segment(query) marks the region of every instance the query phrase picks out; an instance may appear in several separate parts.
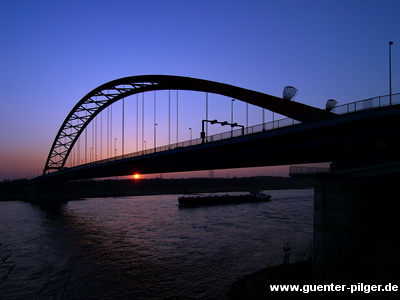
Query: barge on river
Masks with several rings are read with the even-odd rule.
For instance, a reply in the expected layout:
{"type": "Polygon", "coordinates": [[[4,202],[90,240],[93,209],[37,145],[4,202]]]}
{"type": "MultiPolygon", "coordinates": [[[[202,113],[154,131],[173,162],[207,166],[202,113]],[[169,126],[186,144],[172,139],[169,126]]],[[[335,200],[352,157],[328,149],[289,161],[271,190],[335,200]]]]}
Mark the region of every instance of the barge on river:
{"type": "Polygon", "coordinates": [[[248,194],[236,195],[231,195],[227,194],[223,195],[213,195],[199,196],[201,195],[193,196],[183,196],[178,198],[179,206],[192,206],[215,205],[230,204],[249,203],[262,202],[271,200],[271,195],[260,192],[252,192],[248,194]]]}

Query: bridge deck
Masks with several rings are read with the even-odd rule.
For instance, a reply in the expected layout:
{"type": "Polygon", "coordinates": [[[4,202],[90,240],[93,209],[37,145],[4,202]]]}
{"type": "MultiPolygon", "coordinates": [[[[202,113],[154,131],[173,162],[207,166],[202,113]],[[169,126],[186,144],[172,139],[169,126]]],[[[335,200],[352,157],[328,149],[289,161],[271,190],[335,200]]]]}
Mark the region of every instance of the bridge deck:
{"type": "Polygon", "coordinates": [[[364,164],[373,161],[377,162],[398,159],[398,150],[400,146],[400,125],[397,121],[400,115],[400,105],[396,106],[376,108],[338,116],[334,118],[307,123],[303,123],[216,141],[159,151],[135,156],[114,158],[99,162],[78,166],[42,176],[35,179],[40,181],[63,180],[117,176],[128,175],[136,173],[145,174],[217,169],[284,165],[333,161],[345,164],[364,164]]]}

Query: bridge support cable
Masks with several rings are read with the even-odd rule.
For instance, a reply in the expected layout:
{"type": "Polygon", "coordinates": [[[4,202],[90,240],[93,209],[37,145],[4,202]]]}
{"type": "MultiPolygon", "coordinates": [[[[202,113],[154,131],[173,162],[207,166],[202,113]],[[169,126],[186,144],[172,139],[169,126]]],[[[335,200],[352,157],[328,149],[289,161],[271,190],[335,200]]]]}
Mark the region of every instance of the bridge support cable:
{"type": "Polygon", "coordinates": [[[179,121],[179,92],[180,91],[176,90],[176,143],[180,142],[179,141],[179,137],[178,139],[179,133],[179,125],[178,127],[179,121]]]}
{"type": "Polygon", "coordinates": [[[109,155],[110,148],[109,147],[110,136],[109,127],[110,111],[110,109],[108,106],[107,111],[107,131],[106,142],[107,140],[106,144],[106,148],[107,152],[106,150],[107,158],[111,157],[109,155]]]}
{"type": "MultiPolygon", "coordinates": [[[[335,114],[313,107],[254,91],[234,86],[216,82],[186,77],[163,75],[142,75],[122,78],[108,82],[96,88],[83,97],[73,108],[62,124],[51,147],[44,169],[43,174],[45,174],[60,170],[64,167],[67,159],[73,147],[92,120],[105,109],[109,107],[114,103],[129,96],[150,91],[163,90],[176,90],[177,126],[176,134],[177,142],[179,142],[179,90],[187,90],[218,94],[240,100],[275,112],[302,122],[331,117],[335,114]]],[[[144,123],[144,96],[142,96],[142,149],[145,142],[143,125],[144,123]]],[[[109,144],[113,137],[112,124],[112,112],[108,116],[108,122],[110,122],[109,135],[107,143],[109,144]]],[[[106,147],[109,153],[112,147],[112,143],[106,147]]],[[[87,162],[87,152],[85,160],[87,162]]]]}
{"type": "Polygon", "coordinates": [[[122,101],[122,143],[121,154],[124,155],[125,138],[125,107],[124,103],[125,98],[123,98],[122,101]]]}
{"type": "Polygon", "coordinates": [[[168,90],[168,143],[170,146],[171,142],[171,90],[168,90]]]}
{"type": "Polygon", "coordinates": [[[138,152],[139,135],[139,98],[137,93],[136,95],[136,152],[138,152]]]}
{"type": "Polygon", "coordinates": [[[111,158],[113,155],[113,107],[114,106],[110,105],[110,154],[109,158],[111,158]]]}
{"type": "MultiPolygon", "coordinates": [[[[209,118],[208,112],[209,110],[209,103],[208,92],[206,92],[206,111],[205,120],[208,120],[209,118]]],[[[208,136],[208,123],[206,123],[205,134],[205,136],[208,136]]],[[[202,133],[204,130],[203,128],[202,133]]]]}
{"type": "Polygon", "coordinates": [[[84,147],[85,148],[84,151],[85,163],[87,163],[87,130],[83,131],[85,132],[85,136],[84,147]]]}
{"type": "Polygon", "coordinates": [[[158,124],[157,124],[156,103],[156,91],[154,91],[154,147],[152,148],[156,149],[156,128],[158,124]]]}
{"type": "Polygon", "coordinates": [[[145,146],[146,143],[145,138],[144,131],[145,133],[144,128],[144,118],[145,120],[144,115],[145,117],[144,110],[144,93],[142,93],[142,151],[145,150],[146,147],[145,146]]]}

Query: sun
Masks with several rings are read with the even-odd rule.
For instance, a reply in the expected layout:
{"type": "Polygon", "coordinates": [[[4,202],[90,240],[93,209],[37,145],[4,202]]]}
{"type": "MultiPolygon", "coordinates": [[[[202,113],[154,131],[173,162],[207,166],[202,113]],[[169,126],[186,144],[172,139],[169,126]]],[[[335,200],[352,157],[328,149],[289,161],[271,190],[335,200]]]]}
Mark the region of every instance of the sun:
{"type": "Polygon", "coordinates": [[[136,173],[133,175],[132,174],[133,179],[137,179],[135,180],[140,179],[140,174],[136,173]]]}

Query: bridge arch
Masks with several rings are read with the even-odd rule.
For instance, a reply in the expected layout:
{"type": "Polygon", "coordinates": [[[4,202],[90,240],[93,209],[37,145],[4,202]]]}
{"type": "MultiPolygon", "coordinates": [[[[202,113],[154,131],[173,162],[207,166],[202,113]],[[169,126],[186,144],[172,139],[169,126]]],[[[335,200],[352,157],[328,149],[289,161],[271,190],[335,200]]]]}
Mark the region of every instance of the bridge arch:
{"type": "Polygon", "coordinates": [[[63,168],[72,148],[81,134],[87,126],[99,113],[112,104],[122,99],[132,95],[150,91],[163,90],[187,90],[212,93],[234,98],[269,110],[294,119],[301,122],[330,117],[332,113],[320,109],[266,94],[226,84],[200,79],[187,77],[167,75],[143,75],[139,76],[133,76],[117,79],[104,84],[94,89],[82,98],[72,109],[62,124],[56,136],[49,153],[43,173],[44,174],[63,168]]]}

